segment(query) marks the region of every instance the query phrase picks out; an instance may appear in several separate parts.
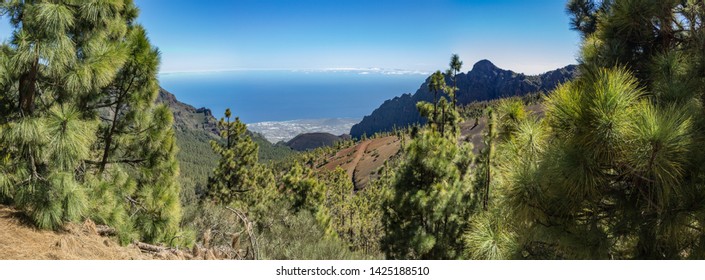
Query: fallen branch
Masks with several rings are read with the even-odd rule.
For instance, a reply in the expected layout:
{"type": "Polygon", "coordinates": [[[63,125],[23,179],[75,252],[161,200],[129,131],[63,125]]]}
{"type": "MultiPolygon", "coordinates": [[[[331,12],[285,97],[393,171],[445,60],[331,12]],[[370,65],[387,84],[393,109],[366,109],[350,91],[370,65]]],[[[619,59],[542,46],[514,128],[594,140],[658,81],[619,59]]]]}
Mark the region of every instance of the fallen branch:
{"type": "Polygon", "coordinates": [[[106,225],[96,225],[96,231],[99,235],[104,236],[116,236],[117,234],[117,230],[106,225]]]}
{"type": "Polygon", "coordinates": [[[258,252],[259,252],[256,238],[254,234],[252,229],[252,225],[247,218],[247,216],[242,212],[227,206],[225,208],[236,214],[242,221],[245,225],[246,230],[249,236],[249,238],[253,252],[253,259],[256,260],[258,259],[258,252]]]}
{"type": "Polygon", "coordinates": [[[153,253],[157,253],[168,250],[169,248],[161,246],[154,245],[146,243],[141,242],[137,241],[139,242],[135,242],[135,244],[140,250],[153,253]]]}

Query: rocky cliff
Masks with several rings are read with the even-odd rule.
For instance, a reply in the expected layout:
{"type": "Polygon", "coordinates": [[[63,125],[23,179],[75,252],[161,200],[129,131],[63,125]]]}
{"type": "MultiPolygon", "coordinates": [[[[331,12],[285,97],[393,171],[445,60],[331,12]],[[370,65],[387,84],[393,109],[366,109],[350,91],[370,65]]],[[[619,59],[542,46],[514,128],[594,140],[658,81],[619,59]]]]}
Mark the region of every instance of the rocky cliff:
{"type": "Polygon", "coordinates": [[[174,116],[174,125],[176,129],[181,131],[194,130],[203,130],[214,136],[218,136],[217,123],[217,119],[212,114],[211,110],[207,108],[196,108],[188,104],[183,103],[177,100],[173,94],[162,88],[160,88],[156,102],[165,104],[170,108],[174,116]]]}

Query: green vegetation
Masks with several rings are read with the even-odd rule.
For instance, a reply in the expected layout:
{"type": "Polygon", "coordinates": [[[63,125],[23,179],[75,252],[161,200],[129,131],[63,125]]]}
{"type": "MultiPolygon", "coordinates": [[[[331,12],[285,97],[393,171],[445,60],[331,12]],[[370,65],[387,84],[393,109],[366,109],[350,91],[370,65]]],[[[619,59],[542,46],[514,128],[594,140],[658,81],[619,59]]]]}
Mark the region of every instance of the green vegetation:
{"type": "Polygon", "coordinates": [[[209,248],[229,248],[232,257],[244,259],[356,259],[379,258],[379,246],[368,241],[373,233],[379,234],[379,227],[370,230],[368,225],[379,219],[370,208],[379,209],[379,201],[369,201],[379,193],[367,195],[354,195],[351,182],[344,171],[340,170],[332,173],[318,172],[309,166],[314,164],[313,160],[332,148],[321,149],[308,153],[298,154],[289,161],[277,161],[267,165],[258,163],[258,145],[251,139],[257,135],[248,133],[245,126],[236,118],[233,122],[229,110],[219,124],[223,141],[211,140],[212,148],[216,153],[218,164],[214,169],[204,190],[195,189],[185,190],[182,194],[187,211],[181,226],[196,232],[198,246],[209,248]]]}
{"type": "Polygon", "coordinates": [[[454,54],[451,56],[451,60],[449,64],[450,68],[447,71],[446,75],[450,77],[453,82],[452,93],[449,92],[449,96],[451,96],[452,102],[452,106],[455,107],[457,106],[457,97],[455,93],[457,90],[457,75],[460,71],[462,67],[463,63],[460,59],[459,55],[454,54]]]}
{"type": "MultiPolygon", "coordinates": [[[[189,127],[202,121],[176,123],[167,105],[156,105],[159,52],[150,43],[145,30],[135,22],[138,13],[131,1],[3,1],[0,12],[10,18],[15,33],[0,50],[0,202],[18,207],[41,229],[59,229],[66,223],[89,219],[114,228],[122,244],[137,241],[220,250],[227,258],[244,259],[534,259],[705,259],[705,151],[698,148],[705,136],[705,71],[704,32],[705,6],[702,1],[609,1],[571,0],[567,6],[574,29],[582,34],[580,76],[550,92],[458,106],[456,79],[463,62],[454,54],[445,73],[436,70],[427,83],[434,102],[417,102],[417,109],[428,125],[414,125],[385,134],[362,135],[362,143],[348,140],[299,154],[284,146],[270,144],[260,135],[254,134],[228,109],[213,132],[189,127]],[[337,161],[350,163],[362,157],[386,158],[377,150],[363,150],[377,139],[391,134],[400,139],[401,151],[379,166],[360,172],[375,175],[363,189],[356,189],[351,178],[361,174],[325,165],[337,161]],[[473,149],[463,118],[480,127],[473,149]]],[[[214,119],[189,106],[191,114],[214,119]]]]}
{"type": "MultiPolygon", "coordinates": [[[[546,116],[543,120],[513,117],[521,114],[512,113],[500,118],[495,161],[498,170],[495,177],[501,184],[491,183],[497,195],[491,196],[489,210],[490,219],[480,216],[466,236],[468,255],[474,258],[500,258],[513,257],[536,258],[639,259],[676,259],[703,258],[702,230],[705,198],[702,177],[704,156],[696,144],[702,137],[703,111],[701,101],[704,87],[702,43],[705,33],[696,23],[705,15],[705,7],[701,2],[653,1],[604,1],[599,7],[592,1],[575,1],[569,2],[568,9],[572,14],[574,26],[584,37],[579,78],[562,86],[548,96],[546,116]]],[[[513,107],[505,106],[510,112],[520,112],[513,107]]]]}
{"type": "MultiPolygon", "coordinates": [[[[417,135],[406,147],[404,156],[391,183],[393,193],[385,202],[383,219],[385,235],[382,241],[382,247],[388,257],[406,259],[455,259],[461,257],[463,245],[461,237],[471,214],[474,210],[475,199],[471,184],[472,180],[471,175],[468,171],[468,163],[472,161],[471,144],[467,143],[458,146],[458,114],[456,108],[447,102],[444,96],[431,109],[431,104],[420,102],[418,106],[421,114],[431,120],[429,126],[417,135]],[[441,107],[441,115],[437,111],[437,107],[441,107]]],[[[446,87],[443,75],[438,71],[432,76],[430,85],[436,90],[445,90],[452,98],[455,87],[446,87]]],[[[451,66],[458,63],[458,57],[452,56],[451,66]]]]}
{"type": "Polygon", "coordinates": [[[0,12],[10,18],[14,31],[10,43],[2,46],[0,56],[3,107],[0,124],[3,128],[1,143],[3,200],[22,208],[39,228],[58,228],[63,222],[89,218],[120,228],[122,242],[128,242],[131,236],[151,242],[174,243],[180,232],[181,205],[179,199],[180,187],[176,180],[180,169],[175,158],[177,149],[174,137],[172,114],[165,106],[154,106],[158,88],[156,77],[159,64],[159,52],[150,43],[143,28],[134,22],[138,12],[132,1],[88,1],[77,3],[70,1],[42,2],[3,1],[0,12]]]}
{"type": "MultiPolygon", "coordinates": [[[[449,128],[452,136],[457,136],[458,131],[457,124],[461,121],[460,116],[454,103],[449,103],[445,96],[437,97],[439,91],[446,94],[454,100],[457,89],[455,86],[451,87],[447,86],[444,74],[439,70],[434,73],[430,78],[429,85],[429,91],[434,93],[433,103],[430,103],[422,101],[417,104],[417,108],[423,118],[428,120],[429,125],[432,130],[436,130],[440,133],[442,137],[446,136],[446,132],[449,128]],[[438,112],[439,108],[441,112],[438,112]]],[[[454,63],[463,63],[451,60],[451,66],[455,67],[454,63]]],[[[446,72],[454,73],[451,68],[446,72]]],[[[450,59],[459,59],[454,56],[450,59]]],[[[450,77],[455,80],[454,76],[450,77]]]]}
{"type": "Polygon", "coordinates": [[[385,204],[384,220],[385,236],[382,242],[385,252],[389,258],[438,259],[458,259],[462,250],[462,234],[472,209],[472,194],[467,173],[459,167],[463,157],[472,156],[471,154],[460,154],[456,143],[434,131],[424,131],[407,145],[405,157],[392,184],[394,194],[385,204]]]}
{"type": "MultiPolygon", "coordinates": [[[[182,202],[184,206],[191,206],[188,211],[196,211],[197,193],[202,195],[205,190],[207,180],[217,165],[218,161],[218,156],[212,149],[209,141],[216,140],[213,134],[203,130],[189,129],[177,129],[175,134],[179,150],[177,156],[180,167],[180,173],[179,180],[182,186],[182,202]]],[[[249,135],[258,146],[258,157],[261,164],[273,164],[285,161],[297,153],[286,146],[277,144],[270,144],[265,138],[258,134],[254,133],[249,135]]]]}
{"type": "Polygon", "coordinates": [[[289,147],[282,143],[278,143],[272,144],[265,138],[260,134],[256,133],[252,133],[251,136],[252,140],[259,146],[258,155],[260,163],[267,163],[285,160],[295,155],[297,152],[289,147]]]}
{"type": "Polygon", "coordinates": [[[253,187],[255,174],[251,173],[257,161],[258,147],[251,139],[247,133],[246,126],[237,117],[234,122],[230,120],[231,116],[231,112],[228,108],[225,113],[225,118],[220,120],[218,124],[224,143],[213,140],[211,142],[212,149],[219,155],[220,159],[218,165],[214,171],[212,177],[209,177],[206,193],[208,199],[220,204],[229,204],[235,200],[239,194],[250,191],[253,187]]]}
{"type": "Polygon", "coordinates": [[[187,205],[196,201],[195,193],[204,191],[207,180],[216,166],[218,161],[218,156],[210,147],[209,142],[214,139],[210,134],[204,131],[186,130],[184,131],[176,130],[176,138],[179,149],[177,156],[180,166],[181,171],[179,179],[182,185],[182,201],[187,205]],[[187,196],[187,192],[194,195],[187,196]]]}

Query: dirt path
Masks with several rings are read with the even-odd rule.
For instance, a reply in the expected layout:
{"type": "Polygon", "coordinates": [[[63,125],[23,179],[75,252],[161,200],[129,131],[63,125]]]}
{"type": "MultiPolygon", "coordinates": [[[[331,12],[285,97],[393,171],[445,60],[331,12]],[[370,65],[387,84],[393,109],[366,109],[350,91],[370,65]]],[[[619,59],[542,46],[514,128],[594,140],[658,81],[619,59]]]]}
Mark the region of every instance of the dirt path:
{"type": "Polygon", "coordinates": [[[360,161],[364,155],[367,149],[367,148],[371,142],[372,141],[368,140],[364,142],[363,142],[356,151],[353,159],[347,171],[350,178],[352,178],[353,182],[355,182],[354,174],[360,161]]]}

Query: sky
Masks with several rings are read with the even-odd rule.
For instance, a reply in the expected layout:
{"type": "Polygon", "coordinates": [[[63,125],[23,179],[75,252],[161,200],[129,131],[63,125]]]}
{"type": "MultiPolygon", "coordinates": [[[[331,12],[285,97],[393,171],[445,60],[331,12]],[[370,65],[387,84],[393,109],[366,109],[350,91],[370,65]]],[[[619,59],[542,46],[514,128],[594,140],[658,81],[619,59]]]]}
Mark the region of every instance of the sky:
{"type": "MultiPolygon", "coordinates": [[[[489,59],[499,67],[529,74],[536,74],[555,69],[575,62],[580,36],[569,28],[569,20],[564,8],[566,2],[557,0],[468,0],[464,1],[440,0],[307,0],[298,1],[280,0],[211,0],[207,1],[135,0],[141,12],[138,22],[146,27],[152,42],[162,53],[161,72],[189,72],[243,69],[301,69],[378,68],[428,72],[446,69],[451,53],[457,53],[465,63],[462,71],[469,71],[473,63],[481,59],[489,59]]],[[[0,24],[0,39],[6,39],[9,33],[6,16],[0,24]]]]}

